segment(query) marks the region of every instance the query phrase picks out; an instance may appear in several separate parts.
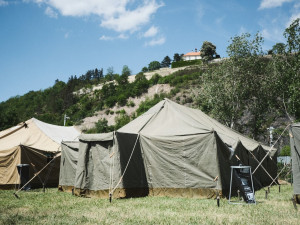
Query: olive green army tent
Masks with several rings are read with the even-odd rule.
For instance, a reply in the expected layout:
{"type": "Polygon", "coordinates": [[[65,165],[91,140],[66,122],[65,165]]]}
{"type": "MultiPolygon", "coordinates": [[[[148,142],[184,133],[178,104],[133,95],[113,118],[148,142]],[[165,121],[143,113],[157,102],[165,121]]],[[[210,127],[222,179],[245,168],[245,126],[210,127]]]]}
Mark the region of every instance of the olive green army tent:
{"type": "Polygon", "coordinates": [[[80,139],[79,154],[75,183],[75,188],[78,194],[87,192],[91,195],[107,197],[109,192],[115,197],[152,196],[214,197],[217,193],[225,195],[229,193],[230,179],[230,166],[242,164],[251,166],[253,170],[257,169],[254,175],[257,189],[271,184],[277,173],[276,150],[248,138],[216,121],[199,110],[185,107],[165,98],[145,113],[113,133],[107,139],[85,137],[80,139]],[[268,152],[268,156],[263,161],[261,166],[258,165],[268,152]],[[80,166],[79,161],[83,162],[80,166]]]}
{"type": "MultiPolygon", "coordinates": [[[[29,165],[29,178],[31,178],[43,168],[52,158],[60,155],[61,149],[60,145],[63,140],[67,141],[76,140],[81,133],[73,127],[63,127],[45,123],[34,118],[32,118],[13,127],[0,132],[0,188],[13,188],[19,186],[22,182],[16,166],[27,164],[29,165]]],[[[49,169],[48,168],[42,171],[31,183],[32,187],[39,185],[39,186],[46,182],[49,185],[58,185],[59,169],[59,156],[58,160],[54,160],[49,169]]]]}
{"type": "Polygon", "coordinates": [[[294,196],[298,199],[298,203],[300,203],[299,201],[300,189],[300,123],[294,123],[296,124],[292,124],[290,130],[290,141],[291,153],[292,163],[293,181],[294,196]]]}

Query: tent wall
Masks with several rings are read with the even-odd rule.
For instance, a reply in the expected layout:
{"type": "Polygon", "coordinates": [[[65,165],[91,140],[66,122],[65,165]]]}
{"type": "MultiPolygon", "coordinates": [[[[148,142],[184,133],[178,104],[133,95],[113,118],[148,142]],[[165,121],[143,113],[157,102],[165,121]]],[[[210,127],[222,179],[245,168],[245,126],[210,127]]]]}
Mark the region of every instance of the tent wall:
{"type": "Polygon", "coordinates": [[[290,143],[291,147],[292,167],[293,177],[293,184],[294,194],[299,196],[300,194],[300,123],[296,124],[293,124],[291,127],[290,143]]]}
{"type": "Polygon", "coordinates": [[[150,194],[154,195],[192,197],[211,197],[215,194],[217,189],[220,190],[221,186],[213,180],[219,175],[218,158],[216,149],[217,149],[215,138],[213,133],[208,133],[206,134],[180,136],[160,137],[147,136],[141,135],[141,143],[147,175],[147,179],[150,189],[150,194]]]}
{"type": "Polygon", "coordinates": [[[59,178],[59,189],[63,191],[71,191],[74,187],[76,171],[77,166],[78,154],[79,147],[79,143],[78,141],[76,142],[62,142],[61,147],[62,150],[61,155],[60,169],[59,178]]]}
{"type": "MultiPolygon", "coordinates": [[[[39,151],[39,150],[24,146],[20,146],[21,148],[21,164],[29,164],[29,178],[33,177],[35,173],[39,172],[55,155],[56,154],[50,153],[46,153],[43,151],[39,151]]],[[[46,187],[58,187],[59,177],[60,157],[56,157],[52,162],[52,163],[47,166],[38,176],[33,179],[31,183],[30,183],[33,188],[43,187],[43,183],[46,187]]]]}
{"type": "Polygon", "coordinates": [[[0,151],[0,189],[8,189],[13,188],[19,184],[20,183],[17,169],[17,165],[21,163],[21,148],[22,147],[18,146],[11,149],[0,151]]]}
{"type": "Polygon", "coordinates": [[[75,189],[74,191],[75,195],[90,197],[92,196],[103,197],[108,197],[109,195],[110,176],[112,174],[115,180],[120,178],[120,168],[118,163],[116,161],[114,167],[112,165],[112,159],[118,161],[118,156],[116,152],[113,159],[111,158],[113,142],[112,140],[88,141],[80,140],[78,158],[76,174],[75,179],[75,189]],[[113,171],[111,174],[111,169],[113,171]]]}
{"type": "MultiPolygon", "coordinates": [[[[50,155],[45,155],[45,152],[41,151],[28,147],[20,145],[10,150],[2,150],[0,153],[0,184],[1,182],[0,189],[13,188],[20,188],[20,177],[18,173],[17,166],[19,164],[29,164],[29,178],[32,178],[36,172],[40,171],[48,162],[49,158],[48,156],[54,156],[53,152],[48,154],[50,155]]],[[[53,161],[53,165],[50,165],[35,178],[31,181],[31,187],[42,187],[44,182],[47,187],[52,186],[58,186],[59,166],[60,160],[58,158],[53,161]]]]}
{"type": "MultiPolygon", "coordinates": [[[[231,159],[232,154],[228,147],[220,138],[217,134],[218,133],[214,133],[216,140],[218,158],[219,172],[219,176],[217,180],[218,184],[222,187],[220,187],[221,191],[221,194],[226,197],[229,196],[230,182],[231,172],[231,168],[232,164],[231,159]]],[[[233,187],[234,191],[235,187],[233,187]]]]}

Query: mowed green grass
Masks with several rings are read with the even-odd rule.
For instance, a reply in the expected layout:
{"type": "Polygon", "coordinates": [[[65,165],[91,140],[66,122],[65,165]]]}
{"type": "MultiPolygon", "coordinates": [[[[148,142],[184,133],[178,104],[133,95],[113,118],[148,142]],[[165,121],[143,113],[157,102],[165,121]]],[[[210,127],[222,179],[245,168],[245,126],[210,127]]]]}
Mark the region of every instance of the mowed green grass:
{"type": "Polygon", "coordinates": [[[265,199],[265,190],[260,190],[256,194],[257,205],[238,205],[228,204],[227,199],[221,199],[219,208],[215,199],[192,199],[184,198],[152,197],[125,199],[114,199],[111,204],[108,199],[84,198],[73,196],[69,193],[58,192],[57,189],[46,189],[45,194],[40,190],[21,192],[19,194],[20,200],[13,196],[14,191],[0,190],[0,224],[108,224],[300,224],[300,204],[298,211],[295,210],[291,201],[292,193],[292,187],[289,185],[281,185],[281,193],[278,192],[278,186],[271,187],[268,199],[265,199]]]}

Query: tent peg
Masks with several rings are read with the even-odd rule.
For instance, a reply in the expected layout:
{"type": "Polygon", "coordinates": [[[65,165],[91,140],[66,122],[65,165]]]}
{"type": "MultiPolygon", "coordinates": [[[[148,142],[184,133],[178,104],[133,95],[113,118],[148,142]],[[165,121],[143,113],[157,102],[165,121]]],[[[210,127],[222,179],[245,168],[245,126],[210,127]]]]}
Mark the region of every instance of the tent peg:
{"type": "Polygon", "coordinates": [[[13,193],[16,198],[19,199],[21,198],[15,193],[13,193]]]}
{"type": "Polygon", "coordinates": [[[269,198],[268,197],[268,191],[266,189],[265,194],[265,199],[269,198]]]}
{"type": "Polygon", "coordinates": [[[220,198],[221,197],[217,196],[217,206],[220,207],[220,198]]]}
{"type": "Polygon", "coordinates": [[[112,201],[112,194],[110,192],[109,197],[110,204],[112,201]]]}
{"type": "Polygon", "coordinates": [[[291,200],[295,209],[296,210],[297,210],[296,197],[294,194],[292,198],[291,199],[291,200]]]}

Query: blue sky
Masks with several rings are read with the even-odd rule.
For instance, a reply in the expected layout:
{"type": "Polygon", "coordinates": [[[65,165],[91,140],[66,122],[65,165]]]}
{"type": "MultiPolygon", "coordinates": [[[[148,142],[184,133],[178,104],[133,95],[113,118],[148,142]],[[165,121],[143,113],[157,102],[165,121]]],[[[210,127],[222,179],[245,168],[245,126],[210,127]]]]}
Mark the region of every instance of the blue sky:
{"type": "Polygon", "coordinates": [[[103,68],[105,74],[108,67],[113,67],[116,73],[121,73],[122,67],[127,64],[134,75],[154,60],[161,61],[167,55],[173,58],[174,53],[186,53],[195,48],[200,49],[203,41],[209,41],[217,46],[217,53],[226,58],[226,50],[231,37],[247,32],[254,34],[259,31],[265,39],[264,49],[268,51],[276,42],[285,42],[283,35],[284,29],[290,24],[293,19],[300,17],[300,0],[216,0],[212,1],[204,0],[0,0],[0,102],[17,95],[22,95],[31,90],[42,90],[53,85],[55,80],[58,79],[66,82],[71,75],[80,76],[90,69],[103,68]]]}

